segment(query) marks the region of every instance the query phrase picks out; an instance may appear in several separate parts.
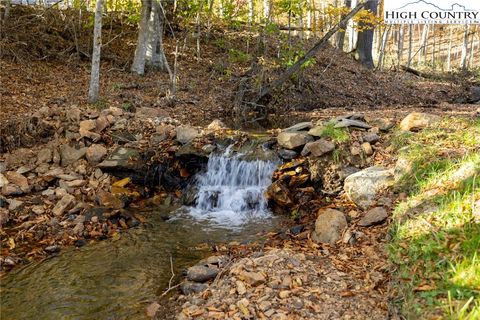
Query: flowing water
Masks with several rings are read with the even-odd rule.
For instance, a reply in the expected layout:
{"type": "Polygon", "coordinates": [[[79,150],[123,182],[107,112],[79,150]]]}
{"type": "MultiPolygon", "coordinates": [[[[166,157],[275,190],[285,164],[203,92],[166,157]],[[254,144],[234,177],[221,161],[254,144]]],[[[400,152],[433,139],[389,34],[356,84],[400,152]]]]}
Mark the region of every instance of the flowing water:
{"type": "Polygon", "coordinates": [[[12,272],[1,279],[1,319],[145,319],[145,307],[154,302],[167,286],[171,275],[170,266],[170,256],[173,260],[176,274],[202,258],[206,252],[196,248],[202,243],[259,240],[258,234],[275,228],[275,221],[268,212],[263,195],[264,189],[268,186],[275,164],[267,161],[242,161],[240,157],[212,156],[209,161],[207,172],[198,176],[198,188],[197,205],[193,208],[184,208],[172,211],[173,218],[167,221],[161,218],[173,208],[162,208],[145,214],[148,222],[139,227],[125,231],[117,241],[112,239],[88,245],[79,249],[65,249],[59,256],[28,265],[12,272]]]}

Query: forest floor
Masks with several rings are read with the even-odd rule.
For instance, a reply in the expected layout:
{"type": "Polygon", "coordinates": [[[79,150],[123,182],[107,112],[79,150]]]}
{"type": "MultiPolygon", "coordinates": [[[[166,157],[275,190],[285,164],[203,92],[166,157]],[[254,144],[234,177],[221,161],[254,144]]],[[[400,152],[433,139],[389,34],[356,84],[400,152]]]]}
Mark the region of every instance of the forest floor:
{"type": "MultiPolygon", "coordinates": [[[[469,297],[477,297],[479,290],[475,251],[479,249],[478,222],[471,222],[472,216],[450,215],[449,207],[461,208],[460,212],[478,207],[478,180],[463,177],[465,181],[452,184],[446,177],[465,164],[478,162],[478,136],[458,136],[461,131],[478,132],[478,123],[464,125],[454,120],[442,124],[441,128],[416,135],[397,135],[390,137],[399,144],[397,149],[389,149],[389,156],[384,162],[393,162],[397,151],[408,142],[425,151],[408,155],[415,161],[422,163],[398,198],[392,199],[390,224],[380,224],[362,231],[361,246],[351,246],[347,241],[338,247],[312,243],[307,234],[311,231],[314,218],[302,222],[308,226],[305,232],[293,234],[289,231],[272,236],[266,246],[260,248],[266,254],[255,254],[257,247],[234,249],[240,259],[229,265],[233,278],[215,280],[208,294],[189,301],[183,310],[183,317],[225,318],[230,307],[231,316],[248,317],[276,310],[266,318],[286,319],[291,309],[297,318],[385,319],[399,316],[393,300],[403,298],[402,314],[416,316],[424,309],[430,318],[446,315],[459,318],[461,314],[471,314],[472,306],[479,306],[469,297]],[[426,211],[413,220],[404,220],[408,204],[425,202],[425,195],[440,205],[436,211],[441,219],[426,211]],[[269,273],[269,286],[261,279],[262,291],[256,286],[243,287],[239,282],[246,282],[245,273],[269,273]],[[220,306],[209,302],[218,300],[230,293],[233,300],[220,306]],[[447,311],[439,305],[439,301],[447,303],[447,311]],[[284,270],[292,270],[286,281],[284,270]],[[399,266],[396,271],[388,258],[399,266]],[[252,304],[259,313],[252,313],[252,304]],[[425,237],[432,232],[435,238],[425,237]]],[[[33,41],[29,49],[17,44],[27,32],[17,28],[17,38],[11,33],[3,41],[7,49],[0,61],[1,93],[0,126],[1,152],[11,152],[21,147],[35,148],[55,138],[55,132],[44,132],[28,125],[41,107],[59,108],[66,112],[72,108],[101,111],[115,106],[128,113],[144,107],[157,108],[156,116],[170,117],[184,124],[205,126],[215,119],[223,120],[229,127],[256,130],[276,129],[306,120],[315,122],[350,113],[360,113],[369,118],[388,118],[397,123],[412,111],[470,119],[474,118],[478,105],[468,103],[475,93],[470,90],[480,81],[471,75],[452,76],[448,79],[432,78],[426,79],[402,72],[366,70],[348,55],[329,47],[320,52],[315,63],[276,94],[268,108],[269,116],[257,123],[250,121],[258,116],[258,110],[238,110],[234,108],[234,99],[240,80],[246,77],[250,80],[260,79],[263,85],[278,75],[277,67],[283,65],[275,58],[280,50],[279,41],[273,38],[266,41],[263,53],[271,65],[252,75],[246,75],[258,50],[253,44],[258,43],[258,36],[247,33],[213,31],[202,39],[202,49],[198,58],[193,38],[187,38],[178,58],[178,83],[175,98],[169,97],[170,85],[168,74],[153,71],[140,78],[128,72],[128,64],[134,52],[135,32],[126,30],[124,37],[115,38],[105,51],[106,61],[102,63],[100,101],[95,105],[88,105],[86,100],[89,78],[89,56],[69,50],[67,54],[38,59],[47,53],[33,41]]],[[[331,200],[330,207],[343,207],[354,222],[359,219],[352,204],[341,197],[331,200]]],[[[64,47],[54,49],[58,53],[70,48],[72,43],[70,32],[62,33],[64,47]]],[[[165,45],[168,60],[173,61],[175,42],[167,37],[165,45]]],[[[41,33],[44,41],[58,41],[51,33],[41,33]]],[[[89,43],[85,41],[80,52],[88,51],[89,43]]],[[[6,30],[20,26],[13,22],[6,30]]],[[[260,88],[251,86],[252,93],[260,88]]]]}

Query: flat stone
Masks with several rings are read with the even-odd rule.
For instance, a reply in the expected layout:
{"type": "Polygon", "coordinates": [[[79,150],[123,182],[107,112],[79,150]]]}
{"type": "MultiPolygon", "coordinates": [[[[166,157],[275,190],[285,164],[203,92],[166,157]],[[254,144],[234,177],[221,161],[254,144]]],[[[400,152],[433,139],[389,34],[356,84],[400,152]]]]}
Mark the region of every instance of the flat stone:
{"type": "Polygon", "coordinates": [[[135,159],[140,159],[140,153],[135,149],[119,147],[106,159],[96,166],[103,169],[123,168],[126,169],[131,169],[135,167],[135,159]]]}
{"type": "Polygon", "coordinates": [[[388,213],[386,209],[382,207],[375,207],[368,211],[365,215],[359,222],[358,224],[361,226],[366,227],[374,225],[381,223],[387,219],[388,217],[388,213]]]}
{"type": "Polygon", "coordinates": [[[408,115],[401,121],[400,126],[401,131],[417,131],[433,125],[433,124],[438,123],[441,119],[441,117],[436,115],[424,113],[417,112],[413,112],[408,115]]]}
{"type": "Polygon", "coordinates": [[[13,199],[7,199],[7,201],[9,205],[8,209],[11,211],[15,210],[22,207],[24,203],[24,202],[19,200],[13,199]]]}
{"type": "Polygon", "coordinates": [[[27,178],[21,174],[14,171],[10,171],[5,173],[7,179],[9,183],[12,183],[17,186],[24,192],[29,192],[30,190],[29,184],[27,178]]]}
{"type": "Polygon", "coordinates": [[[362,121],[344,118],[338,120],[334,127],[337,128],[344,128],[349,127],[366,129],[370,129],[371,127],[370,125],[362,121]]]}
{"type": "Polygon", "coordinates": [[[278,152],[279,157],[285,160],[291,160],[297,157],[298,153],[292,150],[282,149],[281,148],[278,152]]]}
{"type": "Polygon", "coordinates": [[[2,188],[2,194],[6,196],[10,196],[21,195],[24,193],[21,189],[21,188],[17,186],[12,184],[7,184],[9,185],[4,185],[2,188]]]}
{"type": "Polygon", "coordinates": [[[52,161],[52,150],[49,148],[44,148],[40,150],[39,150],[37,154],[37,159],[36,163],[39,164],[44,163],[48,163],[52,161]]]}
{"type": "Polygon", "coordinates": [[[188,268],[187,273],[187,279],[191,281],[198,282],[205,282],[211,280],[215,278],[219,272],[218,268],[204,266],[202,265],[197,265],[192,267],[188,268]]]}
{"type": "Polygon", "coordinates": [[[313,140],[314,139],[310,136],[304,133],[298,132],[281,132],[277,137],[277,142],[280,147],[291,150],[294,149],[298,148],[313,140]]]}
{"type": "Polygon", "coordinates": [[[320,243],[328,243],[333,245],[340,239],[343,232],[347,227],[347,221],[344,214],[337,210],[328,208],[326,209],[320,209],[318,213],[318,217],[315,223],[315,229],[312,233],[312,238],[315,242],[320,243]]]}
{"type": "Polygon", "coordinates": [[[307,143],[301,153],[304,156],[311,154],[316,157],[319,157],[334,150],[335,148],[335,144],[327,140],[323,139],[319,139],[319,140],[312,142],[307,143]]]}
{"type": "Polygon", "coordinates": [[[0,188],[1,188],[6,185],[10,183],[9,182],[5,176],[1,173],[0,174],[0,188]]]}
{"type": "Polygon", "coordinates": [[[313,123],[311,122],[302,122],[289,127],[282,130],[284,132],[295,132],[308,130],[313,127],[313,123]]]}
{"type": "Polygon", "coordinates": [[[72,164],[85,156],[87,149],[86,147],[80,148],[81,149],[76,149],[67,145],[63,145],[60,147],[61,161],[62,166],[66,166],[72,164]]]}
{"type": "Polygon", "coordinates": [[[370,167],[346,177],[344,184],[344,190],[348,198],[358,206],[363,209],[368,209],[371,205],[379,192],[393,185],[394,179],[393,170],[375,166],[374,167],[370,167]]]}
{"type": "Polygon", "coordinates": [[[375,143],[380,140],[380,136],[375,133],[369,133],[363,136],[363,141],[370,143],[375,143]]]}
{"type": "Polygon", "coordinates": [[[257,286],[262,284],[266,282],[266,278],[265,277],[262,273],[258,272],[250,272],[244,271],[239,274],[239,278],[247,283],[251,286],[257,286]]]}
{"type": "Polygon", "coordinates": [[[200,135],[200,131],[197,129],[193,127],[189,126],[180,126],[176,128],[176,140],[181,143],[183,144],[187,144],[200,135]]]}
{"type": "Polygon", "coordinates": [[[59,216],[63,215],[66,210],[74,203],[75,199],[74,195],[66,194],[61,198],[60,202],[59,200],[53,209],[52,208],[52,212],[55,216],[59,216]]]}
{"type": "Polygon", "coordinates": [[[312,128],[308,131],[308,134],[315,137],[321,137],[323,134],[324,130],[324,126],[320,125],[321,126],[316,126],[312,128]]]}
{"type": "Polygon", "coordinates": [[[107,154],[107,150],[103,145],[97,144],[92,144],[86,151],[86,157],[87,161],[91,164],[96,164],[100,162],[106,155],[107,154]]]}

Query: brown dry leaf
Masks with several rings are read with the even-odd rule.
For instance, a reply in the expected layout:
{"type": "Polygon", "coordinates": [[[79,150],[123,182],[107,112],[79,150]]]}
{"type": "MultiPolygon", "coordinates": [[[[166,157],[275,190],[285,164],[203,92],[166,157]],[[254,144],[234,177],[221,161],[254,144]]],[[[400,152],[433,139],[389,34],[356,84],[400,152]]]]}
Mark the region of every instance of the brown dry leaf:
{"type": "Polygon", "coordinates": [[[436,287],[428,284],[422,284],[414,288],[414,291],[431,291],[436,289],[436,287]]]}
{"type": "MultiPolygon", "coordinates": [[[[129,183],[130,183],[131,179],[128,177],[127,177],[112,184],[112,187],[119,187],[123,188],[124,187],[129,183]]],[[[113,189],[112,192],[113,194],[113,189]]]]}
{"type": "Polygon", "coordinates": [[[9,244],[9,249],[12,250],[16,247],[15,240],[13,238],[9,238],[8,242],[9,244]]]}

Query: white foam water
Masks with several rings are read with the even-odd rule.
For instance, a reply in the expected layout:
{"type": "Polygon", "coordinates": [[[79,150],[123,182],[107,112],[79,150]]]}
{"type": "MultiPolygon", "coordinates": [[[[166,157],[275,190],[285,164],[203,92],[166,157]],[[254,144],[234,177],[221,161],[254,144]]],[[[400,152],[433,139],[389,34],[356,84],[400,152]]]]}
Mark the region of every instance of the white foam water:
{"type": "Polygon", "coordinates": [[[230,148],[227,149],[224,155],[211,155],[208,162],[206,171],[197,177],[198,192],[195,207],[190,208],[189,212],[194,218],[202,220],[209,220],[220,225],[236,227],[259,219],[266,218],[270,216],[264,194],[265,190],[271,183],[271,178],[276,166],[275,161],[253,160],[243,160],[241,155],[230,156],[230,148]]]}

